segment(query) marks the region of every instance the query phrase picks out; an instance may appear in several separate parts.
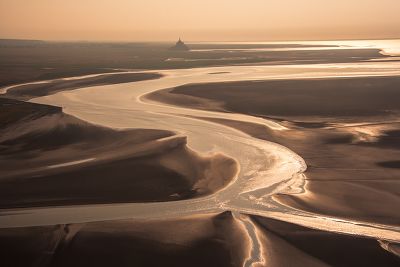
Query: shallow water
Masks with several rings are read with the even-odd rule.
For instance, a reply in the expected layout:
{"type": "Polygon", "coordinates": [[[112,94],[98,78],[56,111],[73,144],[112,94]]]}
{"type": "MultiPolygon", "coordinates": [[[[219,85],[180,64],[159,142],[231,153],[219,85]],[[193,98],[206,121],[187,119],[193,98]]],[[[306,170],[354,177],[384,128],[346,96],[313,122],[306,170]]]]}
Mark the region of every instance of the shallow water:
{"type": "Polygon", "coordinates": [[[290,51],[313,50],[323,50],[358,49],[378,49],[382,50],[382,55],[393,56],[400,56],[400,39],[385,39],[383,40],[347,40],[325,41],[293,41],[277,42],[279,41],[271,42],[227,42],[211,43],[214,44],[222,44],[229,45],[227,44],[260,45],[277,45],[281,44],[286,45],[288,44],[293,45],[302,45],[307,47],[283,48],[250,48],[227,49],[223,48],[219,49],[199,49],[194,51],[208,51],[229,50],[236,51],[234,50],[245,51],[290,51]]]}
{"type": "Polygon", "coordinates": [[[301,191],[306,167],[302,158],[286,148],[270,142],[259,140],[232,128],[193,117],[204,117],[226,119],[262,124],[274,130],[285,131],[284,127],[272,121],[241,114],[223,113],[182,108],[146,100],[143,96],[157,90],[183,85],[189,83],[202,83],[232,81],[278,79],[300,79],[342,77],[387,76],[400,75],[400,62],[384,61],[386,62],[374,62],[331,64],[265,66],[236,66],[173,70],[159,70],[165,76],[161,79],[114,85],[95,86],[34,99],[33,102],[62,106],[65,112],[92,123],[117,128],[153,128],[173,131],[188,138],[188,146],[200,154],[222,153],[237,160],[240,170],[235,180],[227,187],[213,195],[202,198],[175,202],[140,204],[125,204],[61,207],[8,211],[6,216],[0,216],[0,227],[8,227],[73,223],[130,218],[151,218],[170,217],[194,214],[201,212],[222,211],[227,210],[265,216],[324,230],[365,236],[394,241],[400,241],[400,231],[398,227],[357,222],[294,210],[273,201],[270,196],[278,192],[284,192],[289,186],[296,187],[301,191]]]}

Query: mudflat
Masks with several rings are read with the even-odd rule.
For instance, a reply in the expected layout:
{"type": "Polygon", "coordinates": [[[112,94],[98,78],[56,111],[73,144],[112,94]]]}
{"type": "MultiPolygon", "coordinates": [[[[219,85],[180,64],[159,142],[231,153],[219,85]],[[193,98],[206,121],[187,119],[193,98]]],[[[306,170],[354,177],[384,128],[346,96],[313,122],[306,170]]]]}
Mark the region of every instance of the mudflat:
{"type": "Polygon", "coordinates": [[[142,129],[122,130],[112,129],[90,124],[63,113],[60,107],[30,103],[0,97],[0,118],[1,122],[0,135],[0,176],[1,208],[104,203],[170,201],[189,198],[210,193],[219,189],[198,186],[200,180],[209,177],[202,172],[207,172],[212,176],[218,166],[230,169],[225,176],[214,176],[214,178],[225,179],[227,183],[234,176],[236,167],[234,162],[221,157],[201,158],[187,148],[185,138],[175,137],[174,133],[160,130],[142,129]],[[178,170],[173,168],[176,162],[186,163],[178,170]]]}
{"type": "Polygon", "coordinates": [[[292,80],[260,81],[227,82],[207,84],[191,84],[155,92],[146,96],[150,99],[175,105],[199,109],[248,114],[274,120],[288,129],[284,131],[276,131],[261,125],[230,120],[202,118],[239,129],[253,136],[284,145],[299,154],[307,162],[305,192],[291,195],[281,194],[273,197],[282,203],[299,209],[322,214],[385,224],[398,225],[400,220],[397,208],[400,204],[400,189],[398,161],[400,154],[400,123],[397,119],[400,111],[400,106],[397,100],[400,99],[400,77],[364,77],[358,78],[314,79],[292,80]]]}

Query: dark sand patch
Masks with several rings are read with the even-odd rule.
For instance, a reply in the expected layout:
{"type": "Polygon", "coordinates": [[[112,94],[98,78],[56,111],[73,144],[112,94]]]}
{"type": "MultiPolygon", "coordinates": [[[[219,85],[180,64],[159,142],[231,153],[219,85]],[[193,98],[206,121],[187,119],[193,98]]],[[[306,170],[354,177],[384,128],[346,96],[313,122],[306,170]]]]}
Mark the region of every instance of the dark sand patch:
{"type": "Polygon", "coordinates": [[[6,127],[0,129],[0,208],[103,203],[169,201],[183,199],[212,193],[226,186],[236,174],[237,166],[235,161],[222,155],[200,156],[186,148],[186,139],[182,137],[173,137],[174,133],[158,130],[141,129],[125,130],[116,130],[93,125],[63,113],[60,108],[0,98],[0,109],[8,116],[0,117],[6,121],[6,127]]]}
{"type": "Polygon", "coordinates": [[[382,167],[389,168],[400,168],[400,160],[396,160],[392,161],[387,161],[377,162],[377,165],[382,167]]]}
{"type": "MultiPolygon", "coordinates": [[[[350,175],[361,175],[361,172],[350,173],[346,175],[337,175],[331,180],[312,180],[313,176],[322,177],[322,173],[315,172],[311,171],[311,178],[307,182],[305,188],[307,193],[296,195],[277,195],[273,198],[284,204],[294,208],[320,214],[342,218],[346,218],[375,223],[379,223],[396,226],[400,224],[400,218],[396,209],[400,203],[400,197],[399,193],[400,182],[396,181],[380,181],[379,179],[372,181],[346,181],[350,175]],[[341,176],[345,176],[341,180],[341,176]]],[[[326,178],[334,176],[332,171],[326,173],[326,178]]],[[[374,173],[379,174],[379,172],[374,173]]]]}
{"type": "MultiPolygon", "coordinates": [[[[249,234],[240,220],[234,218],[230,212],[220,214],[199,215],[172,219],[146,220],[122,220],[81,224],[4,229],[0,229],[0,256],[5,266],[25,266],[35,264],[41,266],[175,266],[244,266],[250,254],[254,252],[249,234]]],[[[343,266],[397,266],[398,258],[381,248],[376,240],[360,238],[313,230],[269,219],[242,215],[243,220],[248,220],[253,227],[260,256],[264,259],[263,266],[343,266]]]]}
{"type": "Polygon", "coordinates": [[[23,178],[8,179],[0,182],[1,203],[0,208],[9,208],[71,205],[82,204],[118,203],[141,202],[170,201],[192,198],[197,195],[190,180],[178,173],[158,164],[156,156],[148,156],[114,161],[104,164],[98,164],[90,166],[83,166],[79,169],[33,177],[28,175],[23,178]]]}
{"type": "Polygon", "coordinates": [[[166,89],[162,90],[159,90],[144,96],[148,100],[161,102],[179,106],[187,107],[195,109],[208,110],[221,111],[225,111],[223,107],[223,103],[222,102],[204,98],[195,96],[187,95],[183,96],[178,94],[174,94],[173,91],[175,89],[166,89]]]}
{"type": "Polygon", "coordinates": [[[400,77],[370,77],[368,78],[347,78],[325,79],[289,80],[214,83],[206,84],[190,84],[167,90],[155,92],[153,95],[149,95],[152,99],[173,104],[205,109],[220,110],[221,106],[227,111],[248,114],[258,116],[275,116],[288,118],[317,117],[326,119],[364,117],[389,115],[400,111],[398,100],[400,96],[400,77]],[[203,100],[191,101],[192,97],[210,100],[212,105],[201,107],[203,100]],[[183,101],[189,96],[189,101],[183,101]],[[171,99],[171,94],[176,95],[171,99]],[[181,101],[176,101],[179,96],[181,101]]]}
{"type": "MultiPolygon", "coordinates": [[[[356,143],[360,145],[389,149],[400,149],[400,130],[397,128],[400,128],[400,122],[395,123],[389,123],[392,129],[388,130],[384,130],[375,138],[377,139],[372,141],[364,140],[356,140],[353,134],[349,133],[339,137],[334,137],[326,141],[329,143],[344,144],[352,144],[356,143]]],[[[385,126],[385,122],[380,125],[385,126]]]]}
{"type": "Polygon", "coordinates": [[[384,147],[389,148],[393,148],[400,149],[400,129],[395,129],[397,130],[392,130],[384,132],[379,138],[377,142],[378,145],[384,147]]]}
{"type": "Polygon", "coordinates": [[[4,96],[10,98],[22,100],[28,100],[32,98],[53,94],[61,91],[77,89],[91,86],[106,85],[124,83],[161,78],[162,76],[161,74],[153,73],[119,73],[115,74],[102,74],[97,76],[91,77],[87,77],[70,80],[62,80],[64,79],[50,81],[50,82],[27,85],[22,85],[10,88],[4,96]]]}
{"type": "Polygon", "coordinates": [[[224,71],[220,72],[213,72],[207,74],[213,75],[224,74],[231,73],[229,72],[224,71]]]}
{"type": "Polygon", "coordinates": [[[308,166],[306,177],[305,194],[283,195],[276,195],[273,199],[295,208],[325,215],[359,220],[378,223],[396,225],[400,224],[400,218],[396,208],[400,205],[400,198],[398,192],[400,192],[400,173],[398,168],[385,168],[376,164],[377,157],[383,161],[392,161],[400,158],[400,152],[396,149],[389,149],[385,146],[359,144],[353,144],[328,141],[336,139],[347,138],[349,134],[338,129],[301,128],[295,127],[285,131],[274,131],[262,125],[252,123],[218,119],[203,118],[238,129],[258,138],[278,143],[289,148],[304,158],[308,166]]]}
{"type": "Polygon", "coordinates": [[[150,97],[158,101],[202,109],[235,112],[261,116],[280,118],[274,120],[290,129],[286,131],[274,131],[264,126],[250,123],[227,120],[212,120],[241,130],[253,136],[281,144],[289,148],[304,158],[308,166],[305,193],[292,195],[275,195],[275,200],[298,209],[331,216],[385,224],[398,225],[400,220],[397,208],[400,204],[400,175],[399,168],[387,168],[376,163],[378,158],[380,162],[396,162],[400,156],[398,145],[400,124],[392,123],[400,109],[397,99],[400,99],[400,77],[372,77],[370,78],[354,78],[242,82],[187,85],[158,92],[150,97]],[[377,121],[377,127],[390,127],[371,141],[359,139],[358,130],[346,127],[324,128],[332,123],[341,122],[371,122],[372,126],[377,121]],[[187,96],[196,100],[195,104],[183,101],[187,96]],[[206,106],[201,106],[205,99],[212,101],[206,106]]]}
{"type": "Polygon", "coordinates": [[[77,225],[67,225],[0,230],[0,253],[3,264],[9,264],[13,266],[26,266],[35,263],[48,264],[47,266],[196,266],[241,266],[237,264],[232,264],[242,252],[241,243],[233,243],[233,237],[238,237],[238,230],[231,216],[227,213],[220,215],[202,215],[177,219],[136,221],[130,220],[92,223],[77,225]]]}
{"type": "Polygon", "coordinates": [[[264,229],[271,232],[306,253],[322,261],[331,266],[372,266],[398,266],[400,263],[400,258],[382,249],[376,240],[332,233],[306,228],[288,223],[262,217],[255,217],[255,221],[264,229]]]}

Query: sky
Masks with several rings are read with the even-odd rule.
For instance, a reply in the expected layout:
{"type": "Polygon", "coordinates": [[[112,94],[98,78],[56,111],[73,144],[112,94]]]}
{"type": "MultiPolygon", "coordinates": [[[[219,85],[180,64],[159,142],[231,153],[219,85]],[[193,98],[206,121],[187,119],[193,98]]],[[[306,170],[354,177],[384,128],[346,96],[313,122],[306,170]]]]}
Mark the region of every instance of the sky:
{"type": "Polygon", "coordinates": [[[141,1],[135,0],[0,0],[0,38],[55,40],[121,41],[172,41],[180,37],[189,41],[255,41],[365,39],[400,38],[400,0],[145,0],[141,1]]]}

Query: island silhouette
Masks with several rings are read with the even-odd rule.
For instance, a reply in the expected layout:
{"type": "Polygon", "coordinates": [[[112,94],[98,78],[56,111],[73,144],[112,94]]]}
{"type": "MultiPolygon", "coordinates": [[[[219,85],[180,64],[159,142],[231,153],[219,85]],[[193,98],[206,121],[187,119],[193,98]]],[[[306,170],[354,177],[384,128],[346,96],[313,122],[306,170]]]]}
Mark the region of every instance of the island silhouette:
{"type": "Polygon", "coordinates": [[[170,48],[170,50],[175,51],[189,51],[190,49],[181,39],[180,37],[179,39],[174,46],[170,48]]]}

